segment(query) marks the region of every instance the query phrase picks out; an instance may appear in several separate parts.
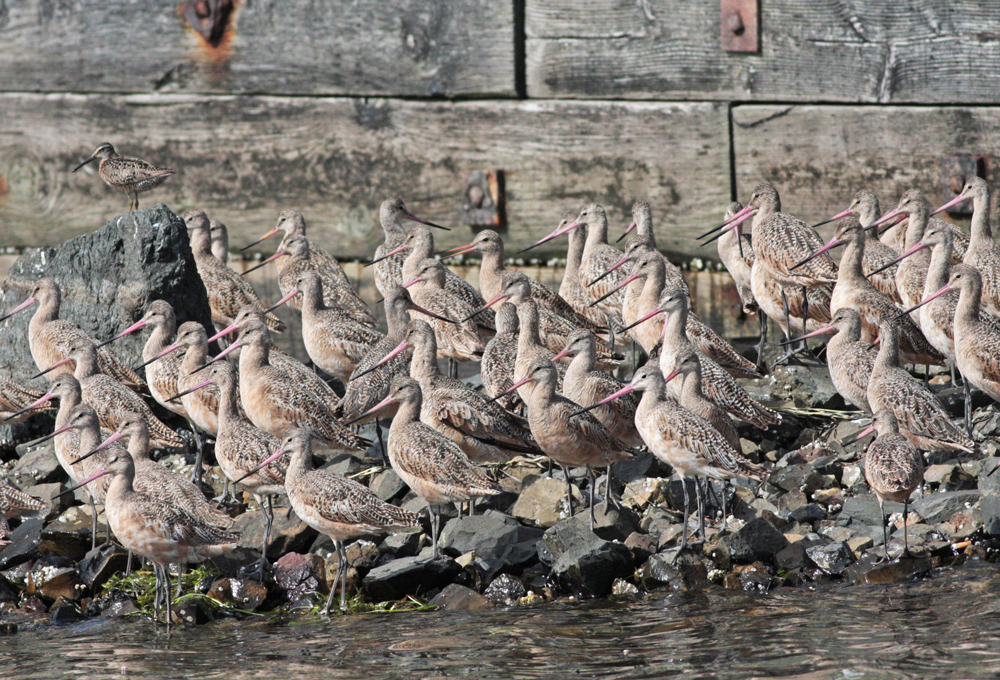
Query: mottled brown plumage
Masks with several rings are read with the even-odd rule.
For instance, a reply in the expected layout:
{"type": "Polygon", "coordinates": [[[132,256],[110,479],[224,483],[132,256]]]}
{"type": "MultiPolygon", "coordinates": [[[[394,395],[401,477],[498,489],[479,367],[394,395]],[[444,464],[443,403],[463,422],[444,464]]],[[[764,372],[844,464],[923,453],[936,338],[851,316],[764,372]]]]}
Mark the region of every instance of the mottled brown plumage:
{"type": "MultiPolygon", "coordinates": [[[[188,210],[183,215],[198,273],[206,289],[211,310],[213,323],[220,329],[230,325],[236,317],[242,307],[249,305],[262,309],[266,307],[249,283],[241,276],[213,255],[211,247],[210,223],[205,213],[200,210],[188,210]]],[[[282,332],[286,326],[271,313],[266,314],[269,329],[282,332]]]]}
{"type": "Polygon", "coordinates": [[[10,485],[4,481],[0,480],[0,544],[6,544],[5,538],[11,533],[7,520],[23,513],[48,509],[48,504],[44,501],[28,494],[10,485]]]}
{"type": "Polygon", "coordinates": [[[969,245],[963,257],[963,263],[976,267],[982,279],[982,309],[994,316],[1000,316],[1000,247],[994,242],[990,221],[990,195],[989,186],[985,179],[973,176],[967,180],[960,195],[965,198],[973,198],[974,210],[971,225],[971,236],[969,245]]]}
{"type": "Polygon", "coordinates": [[[229,241],[228,230],[225,224],[220,221],[212,219],[210,222],[211,246],[213,255],[223,263],[227,263],[229,258],[229,241]]]}
{"type": "Polygon", "coordinates": [[[993,317],[984,311],[982,300],[983,280],[978,270],[970,265],[963,264],[953,267],[947,286],[960,291],[954,322],[955,345],[957,366],[965,379],[996,401],[1000,401],[1000,332],[993,317]]]}
{"type": "MultiPolygon", "coordinates": [[[[879,198],[872,192],[867,190],[861,190],[856,193],[848,210],[857,216],[864,231],[865,240],[863,264],[863,272],[872,272],[890,263],[897,257],[898,253],[876,237],[877,227],[872,226],[881,218],[879,198]]],[[[896,264],[868,278],[870,282],[884,295],[894,302],[901,303],[895,283],[896,264]]]]}
{"type": "Polygon", "coordinates": [[[54,409],[53,405],[46,403],[26,411],[14,417],[10,417],[42,397],[43,393],[23,387],[5,375],[0,374],[0,420],[7,424],[22,422],[33,416],[46,411],[50,411],[54,409]]]}
{"type": "Polygon", "coordinates": [[[735,452],[743,454],[742,445],[733,420],[729,415],[705,396],[702,387],[701,365],[697,352],[692,352],[680,358],[672,371],[665,378],[666,384],[677,379],[681,384],[679,404],[707,422],[720,432],[735,452]]]}
{"type": "Polygon", "coordinates": [[[514,382],[514,368],[517,355],[519,322],[516,308],[510,302],[502,302],[496,314],[496,334],[487,344],[481,361],[480,372],[485,392],[496,400],[502,407],[514,412],[523,406],[523,402],[515,391],[498,396],[507,391],[514,382]]]}
{"type": "Polygon", "coordinates": [[[171,175],[177,174],[174,170],[156,167],[141,159],[118,154],[110,143],[102,143],[93,154],[74,168],[74,172],[96,159],[100,159],[99,174],[103,181],[110,187],[126,193],[130,201],[129,211],[138,210],[138,194],[148,191],[160,185],[171,175]]]}
{"type": "MultiPolygon", "coordinates": [[[[742,304],[743,310],[746,314],[756,313],[759,306],[753,294],[751,279],[752,266],[755,259],[750,235],[745,233],[739,233],[735,230],[726,230],[722,236],[716,241],[718,254],[724,265],[734,280],[742,304]]],[[[743,208],[742,204],[737,201],[730,204],[727,208],[725,215],[725,220],[729,220],[743,208]]]]}
{"type": "Polygon", "coordinates": [[[413,277],[403,283],[416,304],[444,319],[451,319],[454,323],[413,311],[413,316],[424,320],[433,328],[437,341],[438,351],[441,356],[463,362],[479,361],[485,349],[485,341],[480,335],[476,320],[472,317],[478,309],[446,288],[445,266],[436,259],[428,258],[419,263],[413,277]]]}
{"type": "Polygon", "coordinates": [[[814,335],[831,332],[836,333],[827,344],[826,351],[829,372],[833,383],[838,392],[846,401],[862,411],[872,413],[868,400],[868,385],[877,354],[875,347],[861,339],[861,320],[857,311],[849,306],[836,311],[830,325],[814,331],[814,335]]]}
{"type": "MultiPolygon", "coordinates": [[[[528,297],[516,306],[519,326],[516,358],[514,364],[513,380],[517,382],[527,376],[530,366],[539,361],[552,361],[556,354],[542,344],[539,334],[538,308],[533,298],[528,297]]],[[[565,364],[556,361],[555,366],[557,373],[557,389],[562,391],[564,378],[567,368],[565,364]]],[[[529,384],[518,388],[517,392],[522,401],[526,404],[532,388],[529,384]]],[[[515,283],[514,286],[523,286],[523,283],[515,283]]]]}
{"type": "Polygon", "coordinates": [[[864,471],[867,482],[875,493],[879,503],[882,516],[885,556],[889,558],[884,505],[885,500],[904,503],[904,555],[907,550],[906,532],[909,498],[922,482],[924,469],[924,460],[921,454],[906,437],[900,434],[896,417],[891,409],[879,410],[875,415],[874,426],[878,434],[877,438],[869,445],[864,458],[864,471]]]}
{"type": "MultiPolygon", "coordinates": [[[[586,233],[581,229],[573,229],[568,232],[567,260],[558,292],[558,296],[565,300],[575,311],[593,323],[602,327],[610,324],[617,334],[623,326],[624,322],[622,318],[610,318],[600,309],[591,305],[592,300],[580,280],[579,272],[586,238],[586,233]]],[[[564,214],[557,229],[562,229],[575,220],[577,212],[569,212],[564,214]]]]}

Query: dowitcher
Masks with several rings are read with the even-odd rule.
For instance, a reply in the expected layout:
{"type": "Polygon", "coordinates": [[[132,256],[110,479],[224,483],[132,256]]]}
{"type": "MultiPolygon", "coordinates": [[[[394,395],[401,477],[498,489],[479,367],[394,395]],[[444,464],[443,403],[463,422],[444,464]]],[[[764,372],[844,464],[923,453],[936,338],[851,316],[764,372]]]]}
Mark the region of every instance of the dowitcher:
{"type": "Polygon", "coordinates": [[[129,212],[139,208],[138,194],[148,191],[160,185],[171,175],[177,174],[174,170],[156,167],[143,160],[118,154],[110,143],[103,143],[85,160],[73,169],[73,173],[96,159],[100,159],[99,174],[102,180],[110,187],[126,193],[130,199],[129,212]]]}
{"type": "Polygon", "coordinates": [[[393,403],[398,407],[390,428],[387,446],[387,453],[392,468],[413,492],[425,500],[431,519],[433,557],[439,557],[438,542],[441,505],[469,502],[479,497],[499,494],[503,489],[469,460],[457,444],[421,421],[422,393],[418,381],[406,375],[398,375],[393,379],[387,396],[363,415],[371,416],[393,403]]]}
{"type": "MultiPolygon", "coordinates": [[[[52,278],[42,278],[35,282],[28,297],[19,305],[2,317],[0,321],[38,302],[39,306],[28,324],[28,338],[30,351],[39,370],[43,370],[63,359],[68,353],[70,346],[75,343],[94,342],[90,336],[72,323],[59,317],[61,294],[58,284],[52,278]]],[[[100,348],[96,354],[101,371],[122,383],[137,387],[145,387],[145,382],[123,360],[107,348],[100,348]]],[[[73,367],[68,362],[50,376],[50,380],[60,373],[73,371],[73,367]]]]}
{"type": "MultiPolygon", "coordinates": [[[[252,305],[264,310],[265,306],[249,283],[212,254],[209,220],[202,210],[188,210],[183,215],[198,273],[206,289],[211,310],[213,323],[220,328],[230,325],[243,306],[252,305]]],[[[268,325],[272,330],[283,331],[286,326],[275,316],[269,312],[266,316],[268,325]]]]}
{"type": "Polygon", "coordinates": [[[633,454],[627,445],[613,436],[597,418],[585,412],[580,412],[580,405],[556,392],[557,372],[552,361],[537,360],[527,368],[526,376],[510,387],[512,391],[522,386],[532,384],[527,401],[527,419],[533,436],[544,453],[561,466],[566,480],[568,513],[572,516],[572,493],[569,468],[587,466],[590,493],[589,506],[590,530],[594,529],[595,481],[594,468],[609,468],[614,462],[630,458],[633,454]]]}

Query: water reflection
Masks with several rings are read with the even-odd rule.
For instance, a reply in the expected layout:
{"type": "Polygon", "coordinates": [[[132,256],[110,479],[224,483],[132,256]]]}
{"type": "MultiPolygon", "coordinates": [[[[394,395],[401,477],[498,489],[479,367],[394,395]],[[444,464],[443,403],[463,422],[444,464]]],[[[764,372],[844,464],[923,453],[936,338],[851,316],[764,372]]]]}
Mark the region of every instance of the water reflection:
{"type": "Polygon", "coordinates": [[[0,639],[0,678],[134,677],[149,680],[164,678],[397,678],[476,677],[532,678],[561,676],[651,678],[728,678],[773,677],[812,679],[997,677],[1000,672],[1000,584],[995,566],[986,564],[939,571],[925,581],[888,587],[831,587],[815,590],[783,590],[766,596],[725,592],[657,594],[637,603],[587,602],[476,614],[444,613],[372,614],[331,620],[223,621],[199,628],[175,630],[170,634],[149,624],[91,621],[64,627],[45,627],[0,639]]]}

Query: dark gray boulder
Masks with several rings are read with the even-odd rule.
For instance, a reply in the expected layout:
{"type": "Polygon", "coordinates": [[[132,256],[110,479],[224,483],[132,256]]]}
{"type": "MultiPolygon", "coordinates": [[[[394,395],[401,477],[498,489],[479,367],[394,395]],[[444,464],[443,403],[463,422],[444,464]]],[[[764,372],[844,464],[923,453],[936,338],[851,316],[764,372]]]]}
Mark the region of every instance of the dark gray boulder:
{"type": "MultiPolygon", "coordinates": [[[[197,272],[183,220],[161,203],[146,209],[121,215],[94,232],[76,237],[54,247],[29,249],[13,264],[0,291],[0,309],[9,310],[25,299],[33,282],[46,276],[55,279],[62,291],[60,317],[77,325],[97,340],[108,339],[140,318],[151,301],[158,299],[167,300],[176,310],[178,324],[192,320],[211,328],[211,314],[204,286],[197,272]]],[[[25,383],[37,371],[27,343],[27,327],[33,308],[12,317],[0,325],[5,342],[0,343],[0,370],[25,383]]],[[[141,362],[141,352],[147,333],[140,332],[114,342],[113,350],[133,365],[141,362]]],[[[47,383],[39,378],[33,386],[40,388],[47,383]]]]}
{"type": "Polygon", "coordinates": [[[751,563],[756,561],[771,562],[775,555],[789,545],[787,538],[763,518],[758,518],[749,522],[735,533],[724,538],[723,542],[728,549],[732,561],[738,563],[751,563]]]}
{"type": "Polygon", "coordinates": [[[497,560],[504,566],[512,567],[521,565],[536,559],[537,554],[535,545],[543,533],[542,529],[524,526],[512,518],[497,511],[487,510],[483,515],[467,516],[455,518],[449,521],[442,532],[440,540],[441,548],[455,555],[459,555],[472,551],[479,557],[489,560],[497,560]]]}
{"type": "Polygon", "coordinates": [[[370,571],[363,581],[364,588],[372,601],[377,602],[399,599],[408,594],[420,594],[448,585],[461,570],[459,564],[450,558],[443,556],[434,559],[423,557],[406,557],[391,561],[370,571]]]}

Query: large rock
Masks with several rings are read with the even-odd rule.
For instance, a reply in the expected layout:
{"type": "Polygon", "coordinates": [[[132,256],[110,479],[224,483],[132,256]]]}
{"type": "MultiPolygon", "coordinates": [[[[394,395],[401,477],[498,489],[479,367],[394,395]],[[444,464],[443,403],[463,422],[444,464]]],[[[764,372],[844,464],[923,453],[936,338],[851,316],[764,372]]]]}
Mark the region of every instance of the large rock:
{"type": "MultiPolygon", "coordinates": [[[[268,555],[273,559],[290,552],[306,552],[317,536],[317,532],[306,524],[293,512],[287,516],[284,508],[275,508],[268,548],[268,555]]],[[[242,547],[260,550],[265,535],[266,519],[264,512],[259,510],[244,513],[237,518],[230,530],[239,534],[238,544],[242,547]]]]}
{"type": "Polygon", "coordinates": [[[429,604],[447,611],[481,611],[493,608],[492,602],[468,587],[453,583],[447,586],[438,594],[430,600],[429,604]]]}
{"type": "Polygon", "coordinates": [[[551,566],[553,577],[567,590],[581,597],[600,597],[609,594],[614,579],[628,577],[633,573],[632,553],[623,543],[605,540],[589,530],[589,521],[582,516],[563,522],[547,530],[538,545],[541,560],[551,566]]]}
{"type": "Polygon", "coordinates": [[[525,527],[512,518],[499,512],[488,510],[482,515],[457,517],[449,521],[442,532],[440,539],[440,547],[456,555],[473,552],[480,558],[499,561],[504,567],[512,567],[524,564],[536,558],[536,550],[535,545],[544,532],[540,528],[525,527]]]}
{"type": "MultiPolygon", "coordinates": [[[[567,510],[566,481],[534,475],[530,475],[524,478],[521,494],[511,509],[510,514],[527,523],[544,528],[548,528],[569,517],[567,510]]],[[[574,509],[578,511],[587,505],[577,486],[571,485],[574,509]]]]}
{"type": "Polygon", "coordinates": [[[394,560],[370,571],[363,581],[365,589],[372,600],[376,602],[399,599],[408,594],[419,594],[448,585],[461,570],[460,565],[453,559],[442,556],[436,559],[431,559],[424,557],[407,557],[394,560]]]}
{"type": "Polygon", "coordinates": [[[737,563],[750,563],[758,561],[771,562],[775,555],[789,545],[789,541],[765,519],[757,518],[747,523],[737,532],[722,539],[729,552],[730,559],[737,563]]]}
{"type": "Polygon", "coordinates": [[[980,502],[980,491],[951,491],[948,492],[929,494],[916,499],[910,503],[910,509],[920,515],[924,523],[934,525],[949,520],[955,513],[973,508],[980,502]]]}
{"type": "Polygon", "coordinates": [[[984,460],[980,471],[978,483],[979,489],[982,495],[981,506],[983,525],[985,532],[995,536],[1000,534],[1000,470],[990,474],[1000,463],[1000,458],[991,457],[984,460]]]}
{"type": "Polygon", "coordinates": [[[802,366],[791,366],[783,365],[774,368],[772,376],[746,383],[747,390],[758,400],[784,407],[790,406],[812,408],[844,408],[843,398],[837,393],[827,370],[802,366]]]}
{"type": "Polygon", "coordinates": [[[837,575],[843,572],[854,560],[853,554],[844,542],[838,541],[823,545],[817,545],[806,548],[807,555],[818,567],[827,573],[837,575]]]}
{"type": "MultiPolygon", "coordinates": [[[[12,266],[0,291],[0,309],[8,310],[24,300],[35,280],[45,277],[54,278],[62,290],[60,317],[74,323],[98,340],[109,338],[140,318],[151,301],[162,298],[174,306],[179,324],[191,320],[211,328],[211,317],[206,292],[197,272],[183,221],[162,203],[150,208],[122,215],[108,222],[95,232],[76,237],[57,246],[27,250],[12,266]]],[[[27,325],[33,310],[28,310],[5,321],[1,330],[6,342],[0,343],[0,366],[15,379],[25,383],[37,371],[27,344],[27,325]]],[[[132,364],[139,363],[146,333],[137,333],[116,342],[113,350],[132,364]]],[[[40,377],[34,385],[40,387],[48,383],[40,377]]]]}
{"type": "MultiPolygon", "coordinates": [[[[877,498],[872,494],[848,497],[843,504],[839,517],[852,519],[852,523],[858,523],[876,527],[882,527],[882,518],[877,498]]],[[[886,501],[884,506],[887,519],[892,513],[903,511],[903,504],[890,501],[886,501]]]]}
{"type": "Polygon", "coordinates": [[[39,546],[42,540],[41,535],[44,524],[44,520],[40,518],[31,518],[23,521],[7,538],[9,542],[0,553],[0,569],[7,569],[38,557],[39,553],[39,546]]]}

